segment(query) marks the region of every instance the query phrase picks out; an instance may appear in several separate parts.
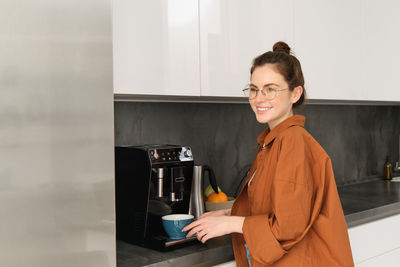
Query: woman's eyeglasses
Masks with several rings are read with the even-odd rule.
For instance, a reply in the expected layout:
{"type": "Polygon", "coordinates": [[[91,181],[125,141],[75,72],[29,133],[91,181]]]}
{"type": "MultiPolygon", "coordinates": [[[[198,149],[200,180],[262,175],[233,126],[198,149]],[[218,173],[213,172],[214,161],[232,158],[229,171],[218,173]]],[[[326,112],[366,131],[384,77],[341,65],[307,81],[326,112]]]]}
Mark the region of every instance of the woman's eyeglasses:
{"type": "Polygon", "coordinates": [[[276,97],[277,93],[278,92],[290,89],[288,88],[281,89],[277,89],[270,87],[266,87],[262,89],[259,89],[255,87],[250,86],[242,90],[246,97],[247,97],[251,100],[256,98],[258,94],[259,91],[261,91],[261,94],[265,99],[270,100],[274,99],[276,97]]]}

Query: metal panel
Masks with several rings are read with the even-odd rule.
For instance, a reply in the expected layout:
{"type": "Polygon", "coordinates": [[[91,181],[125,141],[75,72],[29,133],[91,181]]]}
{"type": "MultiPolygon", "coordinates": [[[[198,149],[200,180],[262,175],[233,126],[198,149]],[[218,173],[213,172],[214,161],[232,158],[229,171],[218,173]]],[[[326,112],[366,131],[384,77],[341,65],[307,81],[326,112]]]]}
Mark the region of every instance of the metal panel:
{"type": "Polygon", "coordinates": [[[111,5],[110,0],[75,0],[65,1],[43,0],[1,0],[0,5],[0,222],[0,266],[97,266],[115,266],[115,233],[114,200],[112,56],[111,5]]]}

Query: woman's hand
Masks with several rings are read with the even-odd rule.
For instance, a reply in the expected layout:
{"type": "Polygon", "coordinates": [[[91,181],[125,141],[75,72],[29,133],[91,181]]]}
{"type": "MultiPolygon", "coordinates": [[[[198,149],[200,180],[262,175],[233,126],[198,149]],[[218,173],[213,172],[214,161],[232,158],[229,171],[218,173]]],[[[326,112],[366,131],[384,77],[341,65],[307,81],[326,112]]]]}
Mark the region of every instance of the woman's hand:
{"type": "Polygon", "coordinates": [[[197,238],[200,242],[205,243],[208,239],[228,234],[235,232],[242,233],[242,229],[244,217],[234,216],[226,216],[227,212],[231,210],[225,210],[223,211],[218,211],[210,212],[206,213],[201,216],[195,221],[185,227],[182,231],[189,231],[186,237],[190,237],[197,233],[197,238]]]}
{"type": "Polygon", "coordinates": [[[230,216],[231,212],[231,209],[226,209],[224,210],[219,210],[203,213],[200,217],[199,215],[198,219],[204,218],[210,216],[230,216]]]}

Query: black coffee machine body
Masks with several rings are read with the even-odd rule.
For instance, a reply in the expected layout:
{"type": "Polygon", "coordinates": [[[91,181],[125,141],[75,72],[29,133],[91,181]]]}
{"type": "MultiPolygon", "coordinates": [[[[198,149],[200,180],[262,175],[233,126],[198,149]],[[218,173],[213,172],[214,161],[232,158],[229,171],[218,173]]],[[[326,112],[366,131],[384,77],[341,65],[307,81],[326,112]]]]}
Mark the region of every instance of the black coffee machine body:
{"type": "Polygon", "coordinates": [[[173,145],[145,145],[143,146],[125,146],[115,147],[116,202],[116,215],[117,239],[130,243],[160,250],[166,250],[177,247],[195,240],[195,238],[176,240],[169,239],[163,228],[161,217],[170,214],[188,214],[194,163],[190,147],[173,145]]]}

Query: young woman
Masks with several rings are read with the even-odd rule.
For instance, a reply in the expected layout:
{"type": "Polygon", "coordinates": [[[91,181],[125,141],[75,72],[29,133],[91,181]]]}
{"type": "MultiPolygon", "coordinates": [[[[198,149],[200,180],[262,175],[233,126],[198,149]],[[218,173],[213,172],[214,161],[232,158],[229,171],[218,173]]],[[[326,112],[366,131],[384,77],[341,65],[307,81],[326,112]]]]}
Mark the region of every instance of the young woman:
{"type": "Polygon", "coordinates": [[[273,50],[256,57],[251,68],[251,83],[244,91],[248,95],[250,104],[258,122],[268,124],[268,128],[258,137],[259,149],[242,189],[231,210],[223,210],[205,213],[184,229],[191,236],[197,233],[197,238],[202,242],[214,237],[232,233],[232,242],[237,266],[252,266],[319,267],[354,266],[345,220],[337,190],[330,158],[313,137],[304,128],[305,116],[295,115],[292,109],[302,104],[305,98],[304,79],[299,61],[290,52],[290,48],[285,42],[279,42],[274,45],[273,50]]]}

